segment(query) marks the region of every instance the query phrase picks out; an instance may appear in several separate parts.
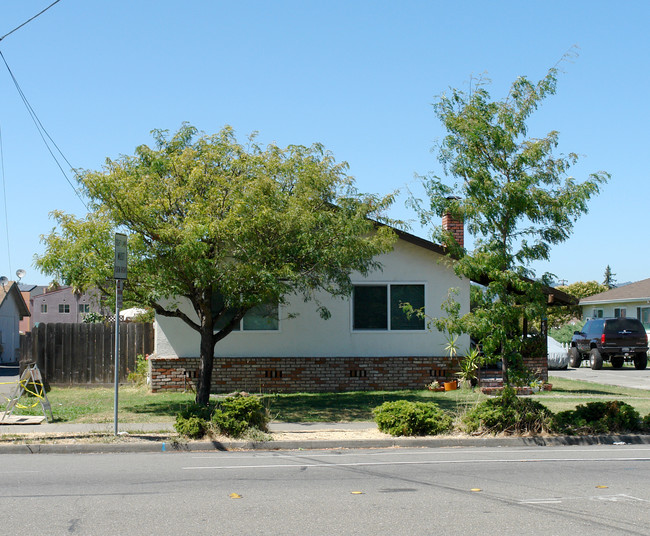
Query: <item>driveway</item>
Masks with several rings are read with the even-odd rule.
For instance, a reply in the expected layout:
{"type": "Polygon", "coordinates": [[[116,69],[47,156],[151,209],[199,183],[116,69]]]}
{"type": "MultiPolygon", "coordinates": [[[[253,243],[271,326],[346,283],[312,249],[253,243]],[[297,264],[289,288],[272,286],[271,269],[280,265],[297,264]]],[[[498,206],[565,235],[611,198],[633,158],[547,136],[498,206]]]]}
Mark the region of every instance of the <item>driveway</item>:
{"type": "Polygon", "coordinates": [[[632,366],[626,364],[622,369],[604,368],[596,371],[586,366],[578,368],[569,368],[566,370],[549,370],[549,377],[555,377],[585,381],[617,386],[650,390],[650,369],[642,370],[637,370],[632,366]]]}

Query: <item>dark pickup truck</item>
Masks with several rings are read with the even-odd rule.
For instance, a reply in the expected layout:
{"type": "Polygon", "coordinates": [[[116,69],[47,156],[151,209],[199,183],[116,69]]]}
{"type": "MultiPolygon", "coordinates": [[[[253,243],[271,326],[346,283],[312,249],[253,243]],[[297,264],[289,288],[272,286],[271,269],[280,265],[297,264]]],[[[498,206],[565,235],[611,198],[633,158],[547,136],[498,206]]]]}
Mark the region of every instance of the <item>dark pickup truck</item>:
{"type": "Polygon", "coordinates": [[[588,360],[592,369],[597,370],[601,369],[604,361],[610,361],[613,368],[622,368],[625,361],[633,362],[636,369],[642,370],[647,368],[648,338],[644,326],[639,320],[632,318],[597,318],[587,321],[581,331],[575,331],[572,340],[568,353],[570,367],[580,367],[582,360],[588,360]]]}

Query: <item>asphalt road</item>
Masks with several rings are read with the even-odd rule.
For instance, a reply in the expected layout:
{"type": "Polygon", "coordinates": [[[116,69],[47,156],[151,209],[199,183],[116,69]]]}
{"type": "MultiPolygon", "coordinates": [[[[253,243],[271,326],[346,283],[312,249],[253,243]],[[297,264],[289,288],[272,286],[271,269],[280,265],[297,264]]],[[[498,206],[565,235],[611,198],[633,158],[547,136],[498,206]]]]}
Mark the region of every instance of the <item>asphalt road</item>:
{"type": "Polygon", "coordinates": [[[325,535],[348,534],[485,534],[514,535],[541,533],[559,535],[650,534],[650,447],[623,445],[594,447],[349,450],[318,451],[129,454],[113,455],[3,455],[0,459],[2,530],[4,534],[180,535],[250,534],[325,535]]]}

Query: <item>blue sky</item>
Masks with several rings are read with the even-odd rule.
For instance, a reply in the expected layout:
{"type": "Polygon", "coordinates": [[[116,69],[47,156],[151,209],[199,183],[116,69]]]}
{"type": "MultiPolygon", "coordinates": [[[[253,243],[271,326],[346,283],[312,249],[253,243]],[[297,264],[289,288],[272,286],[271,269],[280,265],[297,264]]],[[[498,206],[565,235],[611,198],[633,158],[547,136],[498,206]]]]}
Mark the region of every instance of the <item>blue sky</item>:
{"type": "MultiPolygon", "coordinates": [[[[548,270],[566,281],[601,280],[608,263],[620,282],[650,278],[650,253],[644,241],[650,188],[647,164],[650,72],[649,3],[641,0],[617,3],[594,1],[555,2],[313,1],[219,1],[119,0],[103,1],[61,0],[56,6],[0,42],[0,49],[41,122],[75,168],[100,169],[106,158],[132,153],[137,144],[150,143],[153,128],[175,130],[186,120],[209,134],[232,124],[241,140],[255,130],[261,143],[300,144],[323,143],[339,161],[347,161],[361,191],[383,193],[417,187],[416,174],[443,173],[430,147],[445,134],[430,105],[448,87],[463,87],[471,76],[487,73],[493,97],[501,98],[519,74],[538,80],[575,44],[580,56],[564,66],[556,95],[545,101],[530,123],[532,136],[543,136],[550,130],[560,131],[560,151],[584,155],[571,174],[580,180],[601,169],[613,176],[575,227],[572,239],[553,248],[550,262],[533,265],[538,275],[548,270]]],[[[33,255],[43,251],[39,236],[53,229],[48,214],[56,208],[82,216],[86,212],[45,148],[4,65],[0,63],[0,121],[6,201],[0,200],[0,274],[12,278],[19,267],[28,271],[24,281],[43,284],[51,280],[33,267],[33,255]]],[[[6,0],[0,4],[0,37],[49,5],[51,0],[6,0]]],[[[402,195],[391,212],[395,218],[415,220],[402,195]]],[[[426,237],[428,231],[414,224],[411,232],[426,237]]]]}

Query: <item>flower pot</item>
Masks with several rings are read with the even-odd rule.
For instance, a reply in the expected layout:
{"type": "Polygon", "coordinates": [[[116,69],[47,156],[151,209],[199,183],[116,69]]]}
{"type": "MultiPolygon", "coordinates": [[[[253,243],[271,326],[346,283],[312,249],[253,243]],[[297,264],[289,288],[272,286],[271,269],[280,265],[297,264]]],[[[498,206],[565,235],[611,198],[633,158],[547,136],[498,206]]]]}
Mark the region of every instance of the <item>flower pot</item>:
{"type": "Polygon", "coordinates": [[[444,389],[445,391],[449,391],[456,390],[457,388],[457,381],[453,380],[455,381],[445,382],[444,385],[444,389]]]}

